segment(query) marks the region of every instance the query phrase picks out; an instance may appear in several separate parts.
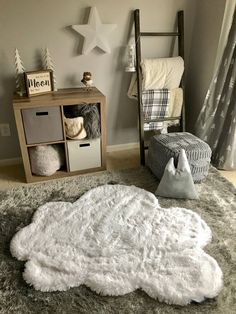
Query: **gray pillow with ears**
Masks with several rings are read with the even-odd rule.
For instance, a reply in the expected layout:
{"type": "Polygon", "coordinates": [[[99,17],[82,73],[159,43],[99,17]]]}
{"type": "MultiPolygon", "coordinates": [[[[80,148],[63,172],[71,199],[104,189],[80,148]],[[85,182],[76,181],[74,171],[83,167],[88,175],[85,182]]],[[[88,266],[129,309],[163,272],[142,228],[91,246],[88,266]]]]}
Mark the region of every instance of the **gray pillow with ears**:
{"type": "Polygon", "coordinates": [[[159,196],[170,198],[193,199],[198,199],[198,195],[196,191],[191,173],[190,167],[186,155],[185,150],[181,149],[179,156],[177,169],[175,168],[174,163],[174,158],[172,157],[167,164],[162,178],[156,191],[155,194],[159,196]]]}

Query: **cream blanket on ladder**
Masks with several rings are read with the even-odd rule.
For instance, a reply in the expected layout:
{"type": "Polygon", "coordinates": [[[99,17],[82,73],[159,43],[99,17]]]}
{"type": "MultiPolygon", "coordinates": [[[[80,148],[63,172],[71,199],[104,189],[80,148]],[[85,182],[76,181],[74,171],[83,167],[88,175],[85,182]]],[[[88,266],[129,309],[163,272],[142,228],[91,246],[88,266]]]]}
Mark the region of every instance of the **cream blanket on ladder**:
{"type": "Polygon", "coordinates": [[[10,247],[12,255],[21,260],[26,261],[23,278],[37,290],[46,291],[64,290],[84,284],[100,294],[119,296],[141,288],[151,297],[169,303],[185,305],[193,300],[199,302],[207,298],[214,298],[220,291],[222,287],[222,273],[217,263],[213,258],[202,250],[211,240],[211,232],[208,226],[195,212],[182,208],[161,208],[154,194],[133,186],[113,185],[105,185],[89,191],[73,204],[68,202],[49,202],[37,209],[33,217],[32,223],[19,231],[12,240],[10,247]]]}
{"type": "MultiPolygon", "coordinates": [[[[142,91],[151,90],[157,90],[165,88],[170,90],[170,98],[168,108],[167,117],[180,117],[183,103],[183,90],[179,87],[184,70],[184,60],[180,57],[171,57],[173,58],[168,58],[146,59],[142,60],[141,64],[142,80],[142,91]]],[[[137,77],[136,73],[132,75],[130,85],[127,94],[129,98],[137,100],[137,77]]],[[[172,125],[175,125],[179,123],[179,120],[165,122],[160,122],[160,128],[172,125]]]]}

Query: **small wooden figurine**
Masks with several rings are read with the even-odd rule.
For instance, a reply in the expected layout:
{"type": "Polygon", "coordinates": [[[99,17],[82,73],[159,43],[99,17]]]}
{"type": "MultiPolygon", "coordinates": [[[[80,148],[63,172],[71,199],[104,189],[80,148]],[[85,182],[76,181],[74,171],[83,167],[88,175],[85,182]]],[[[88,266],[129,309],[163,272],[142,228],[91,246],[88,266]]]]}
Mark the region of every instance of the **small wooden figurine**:
{"type": "Polygon", "coordinates": [[[93,83],[92,79],[92,75],[91,72],[84,72],[83,75],[83,77],[81,81],[86,87],[86,88],[88,92],[91,88],[93,83]]]}

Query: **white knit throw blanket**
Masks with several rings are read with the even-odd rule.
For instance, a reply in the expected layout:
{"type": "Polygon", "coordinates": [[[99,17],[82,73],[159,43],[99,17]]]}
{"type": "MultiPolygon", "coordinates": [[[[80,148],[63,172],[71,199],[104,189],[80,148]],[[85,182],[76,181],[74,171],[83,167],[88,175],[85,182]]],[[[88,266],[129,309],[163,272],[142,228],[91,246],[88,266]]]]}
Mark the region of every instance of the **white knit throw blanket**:
{"type": "Polygon", "coordinates": [[[74,203],[64,202],[49,202],[37,209],[33,217],[31,224],[18,231],[11,242],[11,252],[17,259],[26,261],[23,278],[37,290],[46,291],[66,290],[70,288],[84,284],[100,294],[119,296],[141,288],[150,296],[164,302],[185,305],[193,300],[199,302],[207,298],[213,298],[219,293],[222,287],[222,273],[216,261],[203,251],[203,247],[211,240],[211,231],[205,222],[195,212],[182,208],[161,208],[154,194],[133,186],[113,185],[106,185],[93,189],[86,193],[74,203]]]}

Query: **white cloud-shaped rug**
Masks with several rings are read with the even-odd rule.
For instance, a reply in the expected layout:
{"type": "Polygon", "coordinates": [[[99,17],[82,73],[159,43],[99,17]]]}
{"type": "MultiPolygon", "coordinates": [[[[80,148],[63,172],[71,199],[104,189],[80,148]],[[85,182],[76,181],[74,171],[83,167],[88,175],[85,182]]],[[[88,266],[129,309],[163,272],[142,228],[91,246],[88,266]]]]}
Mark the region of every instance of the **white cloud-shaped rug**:
{"type": "Polygon", "coordinates": [[[26,282],[33,285],[35,289],[43,291],[65,290],[83,284],[102,295],[123,295],[139,288],[143,289],[149,296],[168,303],[183,305],[187,304],[193,300],[199,302],[207,298],[213,298],[219,293],[223,285],[222,273],[216,261],[210,256],[204,252],[202,248],[211,241],[211,231],[205,222],[195,212],[182,208],[161,208],[155,196],[151,193],[133,186],[113,185],[104,185],[89,191],[73,204],[68,202],[50,202],[38,208],[33,217],[31,224],[18,231],[11,241],[11,252],[17,259],[27,261],[23,275],[26,282]]]}

